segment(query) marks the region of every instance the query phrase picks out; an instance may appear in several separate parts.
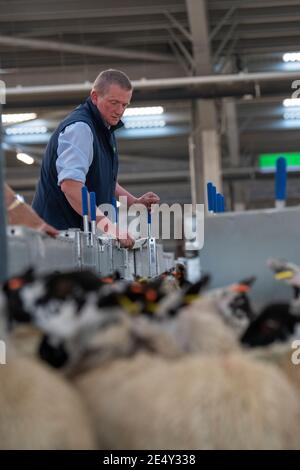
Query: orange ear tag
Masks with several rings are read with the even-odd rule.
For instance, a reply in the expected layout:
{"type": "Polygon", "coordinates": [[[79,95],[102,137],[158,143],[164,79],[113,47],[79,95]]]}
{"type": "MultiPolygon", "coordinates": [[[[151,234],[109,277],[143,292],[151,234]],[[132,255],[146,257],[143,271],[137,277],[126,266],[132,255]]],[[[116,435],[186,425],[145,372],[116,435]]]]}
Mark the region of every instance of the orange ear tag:
{"type": "Polygon", "coordinates": [[[8,286],[10,290],[17,290],[21,288],[24,284],[24,280],[20,278],[14,278],[10,280],[9,279],[8,286]]]}

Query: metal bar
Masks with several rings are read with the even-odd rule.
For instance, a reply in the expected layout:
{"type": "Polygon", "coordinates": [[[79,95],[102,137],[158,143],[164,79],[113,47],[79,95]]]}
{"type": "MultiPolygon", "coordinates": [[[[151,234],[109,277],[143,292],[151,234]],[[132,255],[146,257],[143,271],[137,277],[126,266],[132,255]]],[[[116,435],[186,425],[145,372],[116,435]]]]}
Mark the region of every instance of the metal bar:
{"type": "Polygon", "coordinates": [[[213,62],[216,62],[220,56],[224,48],[230,39],[234,32],[238,23],[234,22],[229,29],[223,39],[215,53],[213,57],[213,62]]]}
{"type": "MultiPolygon", "coordinates": [[[[142,22],[121,24],[117,23],[111,24],[101,24],[101,33],[110,33],[131,32],[135,31],[142,32],[149,31],[153,33],[153,31],[166,29],[169,25],[169,22],[166,18],[161,21],[157,19],[154,23],[142,22]]],[[[39,28],[36,26],[34,30],[23,31],[19,33],[15,32],[17,37],[28,37],[32,38],[36,37],[40,38],[44,36],[50,36],[55,33],[56,35],[60,33],[64,34],[69,33],[74,33],[74,24],[69,25],[64,23],[55,25],[55,30],[51,27],[44,27],[39,28]]],[[[86,34],[99,33],[99,23],[97,20],[94,24],[88,23],[80,26],[80,34],[86,34]]],[[[140,39],[141,42],[146,40],[142,37],[139,38],[135,37],[135,39],[140,39]]]]}
{"type": "Polygon", "coordinates": [[[218,68],[218,73],[222,73],[222,72],[227,64],[228,61],[231,57],[233,51],[238,41],[238,37],[235,35],[231,42],[230,46],[229,47],[226,52],[226,55],[223,60],[223,64],[222,62],[219,69],[218,68]]]}
{"type": "MultiPolygon", "coordinates": [[[[219,75],[194,76],[190,77],[179,77],[163,79],[151,79],[133,80],[132,85],[135,90],[174,88],[189,86],[228,84],[233,83],[238,84],[268,81],[293,80],[299,79],[299,71],[293,72],[270,72],[246,73],[219,75]]],[[[54,95],[61,93],[85,93],[91,90],[92,82],[85,83],[58,85],[35,86],[29,87],[14,87],[6,89],[6,107],[9,103],[9,98],[14,97],[31,96],[40,95],[44,96],[53,94],[54,95]]]]}
{"type": "Polygon", "coordinates": [[[177,37],[174,32],[170,29],[168,27],[168,31],[174,42],[178,47],[187,60],[193,69],[195,67],[195,63],[193,57],[187,49],[177,37]]]}
{"type": "Polygon", "coordinates": [[[4,197],[4,171],[3,173],[4,164],[2,146],[2,106],[0,101],[0,282],[6,281],[7,277],[7,247],[6,224],[6,219],[4,197]]]}
{"type": "MultiPolygon", "coordinates": [[[[156,79],[132,81],[135,94],[134,97],[135,101],[151,101],[175,99],[180,100],[199,98],[211,99],[228,96],[241,97],[248,93],[255,97],[255,82],[260,84],[262,97],[278,95],[286,97],[293,81],[299,79],[299,72],[275,72],[253,73],[226,74],[197,76],[190,76],[162,79],[156,79]]],[[[79,83],[77,84],[6,88],[6,109],[18,109],[30,106],[53,106],[55,102],[57,106],[77,103],[79,99],[83,99],[90,91],[92,84],[88,83],[79,83]]]]}
{"type": "Polygon", "coordinates": [[[173,57],[167,54],[150,53],[145,51],[141,52],[137,51],[123,49],[111,48],[99,46],[91,46],[61,42],[32,39],[20,38],[0,35],[0,44],[15,47],[21,47],[38,50],[48,50],[78,54],[81,54],[104,57],[102,56],[115,57],[129,59],[134,59],[154,61],[165,61],[172,62],[174,61],[173,57]]]}
{"type": "Polygon", "coordinates": [[[177,27],[180,32],[190,41],[192,42],[192,36],[187,29],[182,26],[174,17],[175,16],[171,15],[168,11],[165,11],[164,13],[168,19],[169,19],[173,26],[177,27]]]}
{"type": "Polygon", "coordinates": [[[197,187],[196,179],[195,158],[195,145],[193,135],[190,135],[188,139],[189,159],[189,166],[190,170],[189,172],[190,178],[190,182],[191,198],[193,206],[194,208],[197,201],[197,194],[196,185],[197,187]]]}
{"type": "Polygon", "coordinates": [[[285,0],[284,4],[281,0],[272,0],[270,3],[270,0],[261,0],[258,2],[251,0],[247,1],[243,0],[244,1],[238,0],[209,0],[209,7],[211,10],[215,10],[227,8],[231,7],[233,3],[242,9],[253,9],[268,8],[272,9],[275,7],[282,7],[286,8],[288,6],[299,5],[299,0],[285,0]]]}
{"type": "Polygon", "coordinates": [[[175,56],[180,64],[183,68],[186,74],[187,75],[191,75],[191,72],[182,56],[179,52],[173,40],[169,39],[169,44],[175,56]]]}
{"type": "Polygon", "coordinates": [[[213,39],[227,21],[230,18],[237,8],[236,6],[232,6],[222,19],[215,27],[211,32],[209,35],[209,41],[212,41],[213,39]]]}
{"type": "MultiPolygon", "coordinates": [[[[19,21],[23,23],[27,21],[35,21],[65,20],[79,19],[81,20],[90,18],[94,19],[99,17],[103,22],[105,18],[120,16],[118,17],[128,17],[146,15],[159,15],[163,14],[163,9],[159,6],[152,5],[150,6],[135,6],[131,7],[127,5],[125,6],[116,8],[115,4],[109,8],[70,8],[65,8],[61,1],[50,8],[46,2],[39,2],[39,9],[29,8],[24,2],[25,8],[21,9],[12,4],[7,3],[6,8],[2,8],[1,11],[0,22],[19,21]],[[61,8],[57,8],[60,3],[61,8]]],[[[168,11],[175,13],[185,13],[185,7],[184,3],[180,4],[177,3],[168,5],[168,11]]]]}
{"type": "Polygon", "coordinates": [[[148,242],[149,258],[149,277],[155,277],[157,274],[157,259],[156,240],[153,238],[149,238],[148,242]]]}

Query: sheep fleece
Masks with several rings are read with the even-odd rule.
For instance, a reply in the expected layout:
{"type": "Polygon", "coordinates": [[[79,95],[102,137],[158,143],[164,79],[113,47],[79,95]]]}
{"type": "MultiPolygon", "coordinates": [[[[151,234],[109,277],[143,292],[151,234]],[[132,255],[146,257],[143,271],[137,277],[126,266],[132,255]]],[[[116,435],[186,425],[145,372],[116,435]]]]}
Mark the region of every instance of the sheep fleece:
{"type": "Polygon", "coordinates": [[[77,392],[53,371],[35,361],[14,356],[9,359],[7,365],[0,365],[0,449],[57,449],[61,450],[68,449],[90,449],[95,448],[95,442],[88,414],[77,392]]]}
{"type": "Polygon", "coordinates": [[[221,356],[191,356],[175,361],[166,361],[147,357],[142,355],[130,360],[118,360],[97,368],[76,379],[76,383],[86,401],[95,421],[99,448],[114,449],[295,449],[300,447],[300,419],[299,398],[295,388],[276,367],[255,361],[240,353],[221,356]]]}

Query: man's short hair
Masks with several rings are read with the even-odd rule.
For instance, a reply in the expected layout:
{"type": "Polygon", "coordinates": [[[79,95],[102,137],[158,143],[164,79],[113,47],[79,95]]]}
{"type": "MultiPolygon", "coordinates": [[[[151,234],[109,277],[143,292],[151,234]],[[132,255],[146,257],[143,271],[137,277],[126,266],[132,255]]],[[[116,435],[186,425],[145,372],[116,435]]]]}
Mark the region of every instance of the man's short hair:
{"type": "Polygon", "coordinates": [[[125,73],[118,70],[112,69],[107,69],[109,70],[102,71],[97,77],[93,85],[93,89],[100,93],[102,96],[108,92],[109,87],[113,84],[117,85],[121,88],[128,91],[132,90],[132,85],[128,77],[125,73]]]}

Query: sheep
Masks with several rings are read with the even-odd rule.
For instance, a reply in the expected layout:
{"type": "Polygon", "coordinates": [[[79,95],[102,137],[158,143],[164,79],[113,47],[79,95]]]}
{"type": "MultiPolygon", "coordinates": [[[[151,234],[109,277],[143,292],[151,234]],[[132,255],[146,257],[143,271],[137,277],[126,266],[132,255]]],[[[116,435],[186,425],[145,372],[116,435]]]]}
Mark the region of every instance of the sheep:
{"type": "MultiPolygon", "coordinates": [[[[192,305],[185,309],[175,318],[158,322],[150,320],[143,316],[131,318],[123,313],[119,312],[118,320],[107,325],[96,328],[92,327],[88,332],[81,329],[72,337],[61,338],[64,342],[60,342],[58,332],[63,332],[63,324],[57,324],[57,334],[52,337],[52,346],[48,335],[48,345],[46,349],[41,332],[31,325],[25,325],[19,326],[12,331],[10,337],[17,349],[27,356],[34,357],[39,353],[42,358],[52,365],[61,367],[67,375],[95,367],[107,360],[132,356],[141,351],[145,351],[151,354],[170,359],[177,359],[187,354],[206,353],[225,353],[240,348],[231,329],[225,325],[219,316],[204,312],[193,311],[192,305]],[[58,352],[62,343],[66,354],[66,363],[57,364],[58,352]]],[[[98,310],[97,315],[108,315],[98,310]]],[[[84,314],[88,304],[83,309],[82,314],[84,314]]],[[[62,311],[62,320],[64,315],[62,311]]]]}
{"type": "Polygon", "coordinates": [[[93,429],[86,409],[78,393],[63,379],[47,367],[31,359],[19,357],[16,353],[8,357],[7,365],[0,365],[0,449],[56,449],[60,450],[67,449],[95,449],[96,445],[93,429]]]}
{"type": "MultiPolygon", "coordinates": [[[[233,333],[222,322],[216,314],[219,309],[230,318],[239,309],[248,308],[244,292],[240,292],[239,285],[232,285],[226,288],[215,290],[204,296],[198,298],[198,294],[210,279],[205,275],[196,284],[185,286],[183,290],[165,294],[164,279],[156,279],[146,284],[117,282],[113,285],[103,285],[92,277],[92,287],[88,289],[82,275],[77,273],[67,273],[49,276],[44,279],[34,279],[33,273],[26,273],[22,278],[12,281],[12,291],[10,287],[11,281],[5,286],[10,320],[13,324],[30,320],[46,334],[38,353],[55,367],[63,367],[67,361],[69,367],[76,366],[87,351],[91,359],[91,348],[85,347],[88,343],[93,344],[93,361],[101,344],[97,338],[103,337],[102,330],[108,325],[122,332],[124,347],[113,341],[113,347],[109,348],[107,338],[111,336],[105,332],[105,342],[98,355],[106,356],[118,354],[129,355],[139,347],[169,358],[176,358],[187,353],[227,351],[236,349],[238,345],[233,333]],[[202,333],[209,330],[209,334],[202,333]]],[[[244,324],[245,317],[237,323],[244,324]]]]}
{"type": "MultiPolygon", "coordinates": [[[[32,358],[25,358],[15,349],[13,337],[8,334],[3,312],[5,305],[4,297],[0,294],[0,324],[1,340],[5,342],[6,348],[6,364],[0,364],[0,449],[12,450],[17,449],[37,449],[41,450],[48,449],[96,449],[96,442],[90,419],[85,406],[78,392],[65,380],[47,366],[32,358]]],[[[33,356],[31,344],[33,339],[39,337],[41,333],[27,327],[20,333],[31,341],[19,340],[27,349],[27,354],[33,356]]]]}
{"type": "Polygon", "coordinates": [[[202,313],[205,312],[208,314],[220,316],[225,324],[232,329],[237,339],[241,334],[249,325],[250,321],[254,319],[254,314],[249,300],[245,293],[249,291],[250,286],[253,281],[253,277],[237,284],[233,284],[222,288],[217,288],[207,292],[192,302],[189,306],[190,311],[202,313]]]}
{"type": "MultiPolygon", "coordinates": [[[[79,370],[73,369],[70,379],[76,385],[92,416],[97,435],[97,443],[100,448],[142,448],[237,449],[268,448],[274,449],[295,448],[300,444],[298,423],[300,415],[298,395],[294,387],[276,368],[255,362],[241,353],[221,355],[216,353],[238,349],[233,334],[215,313],[215,303],[208,299],[201,300],[193,312],[194,303],[187,307],[176,317],[151,323],[144,317],[135,317],[132,323],[129,317],[114,311],[116,322],[97,321],[99,328],[95,330],[92,322],[84,332],[81,342],[82,357],[76,356],[79,370]],[[156,352],[164,342],[164,329],[174,332],[168,338],[176,338],[180,348],[190,352],[202,351],[202,355],[188,356],[178,354],[175,361],[168,361],[161,355],[140,354],[140,350],[156,352]],[[191,340],[191,331],[195,336],[195,345],[191,340]],[[206,306],[209,312],[198,312],[206,306]],[[203,340],[195,332],[197,326],[203,340]],[[227,347],[224,337],[230,338],[227,347]],[[220,330],[216,334],[216,324],[220,330]],[[129,409],[133,402],[133,411],[129,409]],[[158,335],[151,328],[157,329],[158,335]]],[[[81,311],[82,319],[86,313],[91,320],[96,318],[90,309],[94,306],[87,301],[81,311]]],[[[59,317],[49,323],[51,332],[61,331],[59,317]]],[[[77,330],[76,323],[70,330],[77,333],[68,345],[76,345],[74,338],[80,336],[81,327],[77,330]]],[[[72,322],[72,316],[65,312],[61,318],[72,322]]],[[[109,313],[100,311],[104,316],[109,313]]]]}
{"type": "Polygon", "coordinates": [[[272,362],[276,364],[292,383],[296,386],[299,391],[300,387],[300,377],[299,354],[299,341],[297,345],[298,351],[296,351],[292,341],[287,343],[284,348],[282,345],[275,345],[271,348],[270,352],[272,355],[272,362]]]}
{"type": "MultiPolygon", "coordinates": [[[[21,332],[19,326],[12,330],[11,337],[23,353],[37,353],[55,367],[68,367],[70,372],[72,368],[86,368],[89,364],[115,357],[129,356],[140,350],[145,350],[169,358],[176,358],[188,353],[205,352],[224,352],[238,348],[238,344],[232,332],[222,321],[220,317],[193,307],[193,303],[181,310],[177,315],[170,317],[150,317],[143,315],[132,315],[125,312],[123,308],[117,305],[106,305],[102,297],[103,306],[99,307],[94,292],[85,295],[85,301],[78,312],[75,302],[70,298],[60,303],[60,310],[51,314],[51,301],[46,307],[38,303],[33,314],[32,321],[46,336],[42,343],[39,333],[30,326],[22,326],[21,332]]],[[[207,304],[203,297],[203,301],[205,309],[207,304]]]]}
{"type": "Polygon", "coordinates": [[[225,325],[220,317],[206,310],[204,305],[199,302],[198,306],[191,305],[185,308],[179,313],[174,330],[174,335],[176,339],[176,343],[180,345],[182,351],[193,354],[200,353],[212,354],[232,352],[239,349],[239,345],[235,335],[229,327],[225,325]]]}
{"type": "Polygon", "coordinates": [[[292,337],[299,326],[300,320],[299,315],[294,315],[291,311],[290,303],[274,303],[266,306],[260,313],[254,321],[252,321],[241,337],[240,340],[242,344],[253,347],[266,346],[277,341],[283,342],[292,337]]]}
{"type": "MultiPolygon", "coordinates": [[[[169,319],[164,323],[159,324],[159,327],[165,331],[174,338],[175,343],[182,352],[189,353],[222,353],[237,350],[239,349],[238,338],[238,334],[245,329],[249,322],[249,318],[245,315],[240,318],[234,316],[230,309],[230,304],[241,298],[238,290],[238,286],[234,285],[223,289],[217,289],[212,291],[205,295],[201,296],[179,310],[175,318],[169,319]]],[[[172,298],[166,299],[163,306],[158,313],[163,316],[163,310],[173,307],[172,305],[178,303],[177,293],[175,293],[172,298]]],[[[143,330],[150,330],[149,323],[143,330]]],[[[161,352],[160,348],[156,349],[161,352]]],[[[158,334],[154,337],[158,338],[158,334]]]]}
{"type": "Polygon", "coordinates": [[[176,361],[168,361],[140,355],[129,361],[124,359],[108,363],[75,378],[74,382],[85,400],[92,414],[100,448],[122,449],[299,449],[300,441],[300,403],[297,391],[277,368],[252,360],[241,354],[187,356],[176,361]]]}
{"type": "Polygon", "coordinates": [[[253,347],[267,346],[273,343],[279,342],[285,342],[299,336],[300,313],[299,306],[300,298],[299,294],[300,290],[300,268],[295,264],[280,260],[270,258],[267,262],[268,267],[275,273],[274,278],[284,282],[293,288],[295,296],[289,303],[283,302],[272,303],[264,307],[262,311],[251,322],[240,338],[241,345],[253,347]]]}
{"type": "MultiPolygon", "coordinates": [[[[222,319],[218,309],[228,314],[232,305],[239,300],[244,293],[240,293],[237,285],[215,291],[211,294],[202,296],[197,299],[198,295],[189,291],[195,289],[196,284],[183,293],[174,292],[163,298],[152,316],[139,315],[134,317],[130,327],[131,331],[148,349],[164,357],[178,357],[184,354],[201,352],[210,353],[234,351],[239,348],[237,338],[232,329],[222,319]],[[188,303],[191,296],[193,301],[188,303]]],[[[204,286],[208,278],[204,277],[197,285],[196,290],[204,286]]],[[[238,321],[243,327],[249,322],[243,318],[238,321]]],[[[241,306],[249,308],[243,297],[241,306]]]]}

